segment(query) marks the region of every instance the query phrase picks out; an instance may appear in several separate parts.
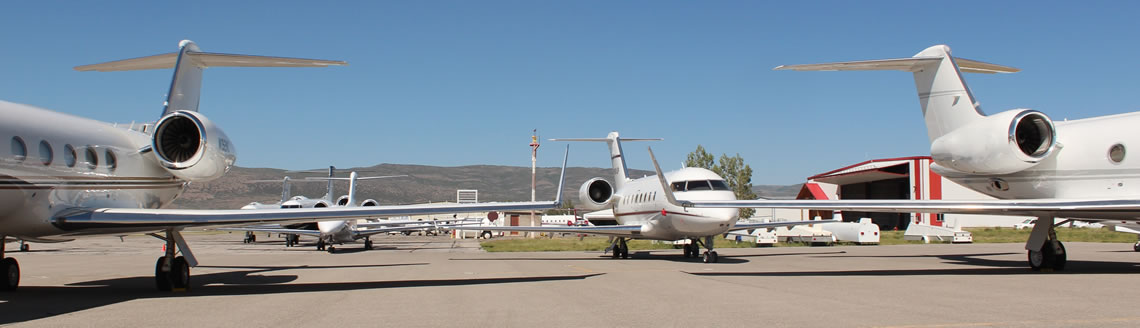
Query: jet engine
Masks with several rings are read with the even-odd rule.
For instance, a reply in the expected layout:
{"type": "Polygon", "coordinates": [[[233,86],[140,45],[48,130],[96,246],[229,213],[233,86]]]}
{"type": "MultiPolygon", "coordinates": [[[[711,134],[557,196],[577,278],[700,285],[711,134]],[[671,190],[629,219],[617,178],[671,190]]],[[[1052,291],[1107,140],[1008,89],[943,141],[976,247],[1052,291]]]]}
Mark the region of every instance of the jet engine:
{"type": "Polygon", "coordinates": [[[190,181],[208,181],[218,178],[228,171],[236,159],[236,151],[223,131],[201,113],[190,111],[177,111],[164,117],[157,122],[152,138],[152,148],[160,164],[178,178],[190,181]]]}
{"type": "Polygon", "coordinates": [[[608,208],[613,199],[614,190],[611,184],[607,181],[601,178],[593,178],[584,183],[579,190],[579,206],[584,209],[592,211],[608,208]]]}
{"type": "Polygon", "coordinates": [[[336,202],[336,206],[347,206],[349,201],[349,196],[347,195],[343,195],[338,198],[336,202]]]}
{"type": "Polygon", "coordinates": [[[991,115],[963,126],[934,140],[931,146],[931,154],[936,163],[944,167],[962,172],[977,174],[1006,174],[1021,171],[1035,166],[1052,155],[1057,146],[1055,128],[1051,119],[1041,112],[1032,110],[1018,109],[991,115]]]}
{"type": "Polygon", "coordinates": [[[368,199],[362,202],[361,202],[360,206],[364,207],[371,206],[376,206],[380,204],[375,200],[373,199],[368,199]]]}

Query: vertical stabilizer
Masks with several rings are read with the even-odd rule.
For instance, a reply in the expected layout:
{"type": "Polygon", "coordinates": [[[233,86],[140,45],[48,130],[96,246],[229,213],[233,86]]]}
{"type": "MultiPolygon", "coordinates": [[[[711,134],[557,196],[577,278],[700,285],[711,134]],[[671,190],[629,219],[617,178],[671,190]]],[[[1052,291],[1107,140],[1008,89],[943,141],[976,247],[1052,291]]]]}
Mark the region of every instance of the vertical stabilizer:
{"type": "Polygon", "coordinates": [[[174,68],[174,73],[163,111],[162,116],[165,116],[173,112],[181,110],[190,111],[198,111],[203,70],[205,67],[201,65],[188,54],[190,52],[200,52],[198,46],[193,42],[189,40],[184,40],[179,43],[180,48],[174,68]]]}
{"type": "Polygon", "coordinates": [[[553,141],[578,141],[601,142],[606,142],[609,148],[612,165],[614,172],[614,187],[620,189],[625,182],[629,180],[627,167],[621,143],[623,141],[659,141],[664,139],[656,138],[621,138],[617,131],[613,131],[608,134],[606,138],[569,138],[549,139],[553,141]]]}
{"type": "Polygon", "coordinates": [[[329,166],[328,174],[327,187],[327,192],[324,198],[327,200],[329,204],[336,204],[335,200],[333,199],[334,195],[334,180],[335,166],[329,166]]]}
{"type": "Polygon", "coordinates": [[[869,70],[899,70],[913,73],[918,96],[931,142],[958,128],[986,117],[961,76],[961,72],[990,74],[997,73],[1010,73],[1020,71],[1015,68],[966,59],[952,57],[950,47],[943,45],[936,45],[927,48],[910,58],[891,59],[780,66],[774,69],[779,70],[822,71],[869,70]]]}
{"type": "Polygon", "coordinates": [[[914,78],[929,137],[932,142],[939,137],[957,128],[984,117],[983,113],[962,77],[948,46],[942,45],[938,45],[927,48],[913,57],[918,58],[940,58],[936,61],[932,61],[923,68],[914,72],[914,78]]]}
{"type": "Polygon", "coordinates": [[[287,201],[291,196],[291,183],[290,177],[286,176],[283,180],[283,187],[282,192],[281,199],[280,203],[283,203],[287,201]]]}

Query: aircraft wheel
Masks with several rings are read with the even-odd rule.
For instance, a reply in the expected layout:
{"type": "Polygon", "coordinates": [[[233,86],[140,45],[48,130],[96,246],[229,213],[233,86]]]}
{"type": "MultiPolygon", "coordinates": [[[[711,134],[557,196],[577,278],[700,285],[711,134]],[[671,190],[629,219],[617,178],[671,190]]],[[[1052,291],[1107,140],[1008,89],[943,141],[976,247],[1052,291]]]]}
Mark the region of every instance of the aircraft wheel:
{"type": "Polygon", "coordinates": [[[1028,261],[1032,270],[1037,271],[1044,269],[1048,269],[1052,268],[1053,253],[1050,247],[1042,247],[1042,250],[1038,251],[1028,251],[1028,261]]]}
{"type": "Polygon", "coordinates": [[[331,254],[334,253],[335,253],[335,247],[330,245],[330,246],[327,247],[327,252],[331,254]]]}
{"type": "Polygon", "coordinates": [[[705,252],[703,255],[703,262],[706,263],[712,263],[712,256],[710,252],[705,252]]]}
{"type": "Polygon", "coordinates": [[[1053,261],[1053,269],[1059,271],[1064,270],[1067,263],[1067,253],[1063,244],[1058,241],[1057,244],[1061,251],[1059,254],[1054,254],[1053,261]]]}
{"type": "Polygon", "coordinates": [[[711,263],[717,263],[719,260],[718,255],[716,251],[710,251],[709,254],[711,255],[711,259],[712,259],[711,263]]]}
{"type": "Polygon", "coordinates": [[[189,265],[184,257],[180,256],[175,258],[172,263],[171,270],[169,273],[169,281],[172,288],[177,289],[185,289],[189,287],[189,282],[190,276],[189,269],[189,265]]]}
{"type": "Polygon", "coordinates": [[[159,291],[171,291],[172,287],[170,279],[170,275],[166,272],[162,272],[163,263],[165,259],[165,256],[157,258],[159,259],[156,261],[155,274],[155,278],[156,286],[159,291]]]}
{"type": "Polygon", "coordinates": [[[365,243],[364,248],[367,250],[372,250],[373,248],[373,244],[370,240],[366,240],[365,243]]]}
{"type": "Polygon", "coordinates": [[[630,258],[629,257],[629,252],[628,247],[623,246],[622,248],[621,246],[621,258],[626,259],[630,258]]]}
{"type": "Polygon", "coordinates": [[[620,256],[620,248],[616,247],[615,247],[612,249],[611,256],[613,259],[618,259],[620,256]]]}
{"type": "Polygon", "coordinates": [[[319,240],[317,244],[317,249],[318,251],[322,251],[325,250],[326,247],[324,242],[323,239],[321,240],[319,240]]]}
{"type": "Polygon", "coordinates": [[[13,258],[5,258],[0,261],[0,291],[12,291],[16,290],[19,284],[20,274],[18,262],[13,258]]]}
{"type": "Polygon", "coordinates": [[[28,252],[30,249],[30,245],[26,243],[22,243],[20,247],[20,251],[24,252],[28,252]]]}
{"type": "Polygon", "coordinates": [[[484,239],[491,239],[492,237],[492,233],[488,231],[484,231],[482,235],[484,239]]]}
{"type": "Polygon", "coordinates": [[[1140,252],[1140,241],[1139,241],[1134,244],[1134,251],[1140,252]]]}

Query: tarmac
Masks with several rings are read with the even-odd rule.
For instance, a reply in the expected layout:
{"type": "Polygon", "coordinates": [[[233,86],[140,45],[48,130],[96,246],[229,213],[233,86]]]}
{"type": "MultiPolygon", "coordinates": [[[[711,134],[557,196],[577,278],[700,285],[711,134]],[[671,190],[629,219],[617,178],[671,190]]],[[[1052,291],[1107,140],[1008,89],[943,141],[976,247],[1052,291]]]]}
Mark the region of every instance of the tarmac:
{"type": "Polygon", "coordinates": [[[22,285],[16,293],[0,293],[0,323],[22,327],[91,326],[110,327],[135,326],[214,327],[326,326],[629,327],[729,326],[826,327],[1132,327],[1140,325],[1140,293],[1129,289],[1140,276],[1140,255],[1127,243],[1065,243],[1070,259],[1064,272],[1034,272],[1028,269],[1022,244],[951,244],[718,249],[722,263],[708,264],[682,257],[680,250],[631,251],[632,259],[616,260],[598,252],[485,253],[476,241],[427,236],[385,236],[375,239],[376,250],[364,251],[361,244],[343,244],[334,255],[316,250],[311,244],[285,248],[282,239],[261,234],[257,243],[243,245],[241,233],[187,233],[187,238],[200,264],[191,270],[191,288],[183,292],[157,292],[152,274],[163,243],[147,236],[96,237],[58,244],[32,244],[30,252],[8,252],[21,263],[22,285]]]}

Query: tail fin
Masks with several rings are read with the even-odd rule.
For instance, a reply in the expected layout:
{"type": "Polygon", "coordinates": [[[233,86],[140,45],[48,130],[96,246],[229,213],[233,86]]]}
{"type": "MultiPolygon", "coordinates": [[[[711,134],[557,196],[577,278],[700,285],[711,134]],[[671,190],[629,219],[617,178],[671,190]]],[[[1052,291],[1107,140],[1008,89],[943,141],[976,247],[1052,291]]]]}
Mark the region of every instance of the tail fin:
{"type": "Polygon", "coordinates": [[[339,61],[230,54],[201,52],[197,45],[189,40],[184,40],[179,43],[180,50],[177,52],[74,67],[78,71],[98,71],[102,72],[175,68],[175,70],[162,116],[179,110],[198,111],[203,69],[207,67],[325,67],[333,65],[348,65],[343,61],[339,61]]]}
{"type": "Polygon", "coordinates": [[[618,131],[613,131],[608,134],[606,138],[575,138],[549,139],[553,141],[576,141],[599,142],[606,142],[609,146],[612,165],[615,172],[615,187],[620,188],[628,178],[627,166],[624,157],[624,153],[621,144],[622,141],[659,141],[664,139],[656,138],[620,138],[618,131]]]}
{"type": "Polygon", "coordinates": [[[960,72],[977,73],[1011,73],[1021,71],[1015,68],[966,59],[952,57],[950,47],[943,45],[937,45],[928,48],[910,58],[798,65],[777,66],[774,70],[825,71],[856,70],[899,70],[913,73],[930,140],[933,141],[939,137],[959,127],[985,116],[962,77],[960,72]]]}
{"type": "Polygon", "coordinates": [[[333,177],[333,172],[334,168],[330,165],[330,173],[328,178],[312,177],[306,177],[307,180],[328,180],[329,190],[328,196],[331,200],[333,181],[341,180],[345,180],[349,181],[349,191],[348,195],[349,199],[348,204],[356,204],[356,193],[357,181],[363,180],[382,179],[402,177],[407,177],[408,175],[375,176],[364,177],[360,177],[357,172],[353,171],[348,178],[333,177]]]}

